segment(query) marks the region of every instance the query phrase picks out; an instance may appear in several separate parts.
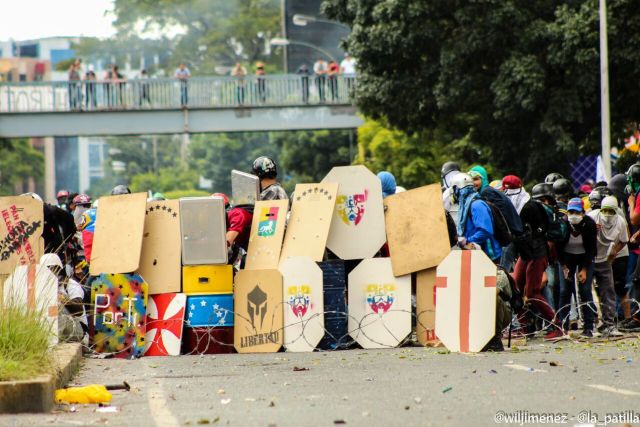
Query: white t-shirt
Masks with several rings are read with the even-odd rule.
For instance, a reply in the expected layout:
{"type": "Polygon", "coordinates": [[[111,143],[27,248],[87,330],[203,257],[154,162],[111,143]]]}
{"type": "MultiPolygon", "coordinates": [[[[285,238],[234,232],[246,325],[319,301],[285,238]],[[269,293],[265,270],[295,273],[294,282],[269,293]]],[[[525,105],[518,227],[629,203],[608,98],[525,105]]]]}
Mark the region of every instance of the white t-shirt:
{"type": "Polygon", "coordinates": [[[341,61],[340,66],[344,75],[355,75],[356,73],[356,67],[355,69],[356,62],[354,58],[346,58],[341,61]]]}
{"type": "MultiPolygon", "coordinates": [[[[615,257],[628,256],[628,248],[626,244],[629,240],[628,229],[626,221],[624,217],[620,215],[615,215],[616,222],[614,228],[613,228],[605,234],[601,229],[597,234],[597,251],[595,261],[599,263],[607,261],[607,257],[612,250],[616,243],[626,243],[622,250],[615,257]],[[616,236],[613,240],[606,237],[616,236]]],[[[587,213],[597,224],[601,224],[600,217],[600,209],[596,209],[587,213]]]]}

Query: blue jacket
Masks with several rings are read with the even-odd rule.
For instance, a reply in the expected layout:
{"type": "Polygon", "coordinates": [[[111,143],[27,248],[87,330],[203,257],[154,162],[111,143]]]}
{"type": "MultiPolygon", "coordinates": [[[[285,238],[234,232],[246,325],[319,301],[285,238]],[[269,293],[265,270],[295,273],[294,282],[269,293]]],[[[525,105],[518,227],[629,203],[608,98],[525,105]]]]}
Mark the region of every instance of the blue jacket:
{"type": "Polygon", "coordinates": [[[470,207],[471,215],[467,215],[466,223],[464,229],[464,236],[468,243],[475,243],[481,246],[482,250],[488,255],[490,259],[495,260],[499,259],[502,253],[502,249],[494,236],[493,224],[491,211],[489,207],[484,201],[477,199],[472,202],[470,207]]]}

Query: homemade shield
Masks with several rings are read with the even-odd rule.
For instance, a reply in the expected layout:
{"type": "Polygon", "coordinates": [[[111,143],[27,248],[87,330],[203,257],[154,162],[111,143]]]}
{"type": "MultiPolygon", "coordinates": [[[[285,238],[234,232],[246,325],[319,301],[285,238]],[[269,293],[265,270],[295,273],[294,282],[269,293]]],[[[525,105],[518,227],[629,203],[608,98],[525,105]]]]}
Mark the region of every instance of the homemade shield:
{"type": "Polygon", "coordinates": [[[227,264],[226,217],[223,198],[199,197],[197,198],[180,198],[180,213],[182,240],[182,260],[184,265],[215,264],[227,264]]]}
{"type": "Polygon", "coordinates": [[[283,344],[283,319],[282,276],[278,270],[242,270],[237,273],[235,280],[234,299],[235,312],[234,319],[234,343],[236,350],[240,353],[263,352],[277,352],[283,344]]]}
{"type": "Polygon", "coordinates": [[[266,201],[260,201],[256,203],[254,210],[245,269],[249,270],[268,269],[276,269],[279,262],[284,234],[288,209],[288,200],[270,200],[266,201]]]}
{"type": "Polygon", "coordinates": [[[437,336],[448,349],[453,352],[479,352],[495,334],[496,308],[496,283],[497,267],[481,250],[462,250],[451,252],[437,268],[436,287],[436,307],[435,330],[437,336]]]}
{"type": "Polygon", "coordinates": [[[410,275],[394,277],[391,267],[391,261],[387,258],[364,259],[349,275],[348,286],[349,315],[348,322],[349,334],[364,348],[381,348],[396,347],[411,333],[411,319],[412,315],[411,300],[411,279],[410,275]]]}
{"type": "Polygon", "coordinates": [[[322,261],[330,226],[338,188],[338,184],[332,183],[325,183],[321,184],[300,184],[296,185],[293,197],[292,209],[285,236],[281,257],[281,261],[294,256],[307,256],[316,261],[322,261]]]}
{"type": "Polygon", "coordinates": [[[403,275],[437,266],[450,251],[448,234],[442,201],[441,188],[437,183],[389,196],[384,199],[386,232],[394,275],[398,276],[403,275]]]}
{"type": "Polygon", "coordinates": [[[416,279],[416,333],[419,343],[423,345],[436,344],[438,340],[435,334],[435,318],[436,296],[436,289],[435,285],[436,277],[436,267],[417,272],[416,279]]]}
{"type": "Polygon", "coordinates": [[[99,207],[96,219],[90,267],[90,274],[94,276],[105,274],[130,273],[135,271],[139,268],[145,220],[146,193],[138,193],[103,197],[99,198],[99,207]]]}
{"type": "Polygon", "coordinates": [[[52,346],[58,344],[58,278],[52,273],[48,267],[42,265],[31,264],[17,266],[12,273],[6,280],[4,284],[3,295],[3,300],[5,304],[11,304],[22,305],[28,310],[32,310],[44,317],[51,329],[50,342],[52,346]]]}
{"type": "Polygon", "coordinates": [[[149,201],[146,207],[143,238],[140,265],[137,271],[144,278],[148,285],[150,294],[159,294],[181,292],[181,242],[179,204],[179,200],[149,201]]]}
{"type": "Polygon", "coordinates": [[[168,293],[164,294],[149,296],[148,302],[146,324],[145,349],[144,356],[176,356],[180,355],[183,326],[185,314],[186,295],[178,293],[168,293]]]}
{"type": "Polygon", "coordinates": [[[329,233],[326,246],[342,260],[372,258],[386,241],[382,193],[380,179],[363,165],[334,167],[323,179],[321,183],[338,183],[339,187],[329,233]]]}
{"type": "Polygon", "coordinates": [[[0,229],[0,274],[10,274],[17,265],[37,264],[42,253],[41,247],[42,245],[41,238],[44,225],[43,212],[43,202],[26,196],[18,196],[16,197],[0,197],[0,214],[1,218],[0,229]]]}
{"type": "Polygon", "coordinates": [[[288,352],[312,352],[324,335],[323,273],[316,263],[307,257],[293,257],[283,261],[279,268],[283,281],[284,311],[284,345],[288,352]]]}
{"type": "Polygon", "coordinates": [[[254,205],[259,200],[260,188],[260,182],[257,176],[236,170],[232,170],[231,174],[232,196],[233,204],[234,206],[247,205],[254,205]]]}
{"type": "Polygon", "coordinates": [[[144,281],[141,276],[132,274],[100,274],[92,284],[92,293],[91,297],[93,317],[90,333],[91,342],[96,352],[101,353],[113,353],[114,357],[123,358],[133,358],[142,356],[145,349],[145,326],[148,291],[148,286],[144,281]]]}

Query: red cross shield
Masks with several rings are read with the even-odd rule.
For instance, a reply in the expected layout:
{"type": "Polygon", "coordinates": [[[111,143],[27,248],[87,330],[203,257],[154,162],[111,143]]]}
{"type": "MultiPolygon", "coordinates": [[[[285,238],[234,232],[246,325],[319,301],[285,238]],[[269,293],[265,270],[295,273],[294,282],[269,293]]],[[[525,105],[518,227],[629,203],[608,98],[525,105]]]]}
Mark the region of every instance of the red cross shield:
{"type": "Polygon", "coordinates": [[[180,351],[183,327],[186,298],[186,294],[169,293],[150,296],[147,311],[147,329],[145,338],[146,344],[145,356],[176,356],[180,355],[180,351]]]}
{"type": "Polygon", "coordinates": [[[436,312],[435,325],[436,335],[451,352],[479,352],[495,334],[496,302],[496,279],[497,269],[495,265],[481,250],[463,250],[453,251],[437,266],[436,287],[436,312]]]}

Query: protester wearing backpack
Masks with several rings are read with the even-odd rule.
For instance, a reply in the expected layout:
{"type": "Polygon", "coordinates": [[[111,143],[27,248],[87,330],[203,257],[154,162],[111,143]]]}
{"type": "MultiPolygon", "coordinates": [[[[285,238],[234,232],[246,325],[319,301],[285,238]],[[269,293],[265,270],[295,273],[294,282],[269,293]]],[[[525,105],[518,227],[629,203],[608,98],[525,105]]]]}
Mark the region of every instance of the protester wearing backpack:
{"type": "Polygon", "coordinates": [[[500,259],[502,252],[501,244],[495,239],[493,220],[491,209],[487,203],[481,199],[474,187],[472,178],[468,174],[460,173],[453,178],[452,184],[454,199],[460,205],[458,225],[458,246],[464,249],[482,249],[489,257],[493,261],[497,263],[500,259]]]}
{"type": "Polygon", "coordinates": [[[565,216],[560,211],[556,203],[555,197],[552,184],[548,183],[539,183],[533,187],[531,193],[532,199],[539,203],[544,209],[547,215],[548,223],[546,237],[549,250],[549,265],[546,271],[547,279],[547,286],[542,290],[545,297],[555,311],[558,312],[559,294],[560,285],[559,282],[559,276],[562,270],[557,255],[557,244],[564,241],[568,233],[568,225],[565,220],[565,216]]]}
{"type": "Polygon", "coordinates": [[[571,290],[575,285],[573,275],[577,276],[577,285],[583,324],[583,331],[581,336],[585,338],[592,338],[598,333],[594,331],[594,318],[596,310],[592,295],[593,262],[596,255],[596,247],[597,231],[595,222],[588,216],[584,214],[583,200],[579,198],[571,198],[567,204],[569,232],[564,241],[558,244],[558,251],[559,259],[563,267],[563,274],[560,274],[560,305],[558,314],[564,329],[568,330],[571,290]]]}
{"type": "MultiPolygon", "coordinates": [[[[546,237],[548,222],[547,214],[542,206],[533,200],[523,187],[520,178],[514,175],[508,175],[503,178],[503,186],[505,193],[509,198],[520,215],[524,229],[523,233],[517,237],[514,243],[518,250],[520,256],[515,265],[514,278],[517,286],[528,302],[545,320],[551,323],[555,323],[555,312],[542,293],[542,281],[543,275],[548,265],[548,251],[546,237]]],[[[545,335],[545,339],[552,340],[563,336],[561,325],[557,324],[545,335]]],[[[524,324],[526,310],[522,310],[519,314],[520,323],[524,324]]],[[[534,318],[529,314],[529,322],[533,322],[534,318]]]]}
{"type": "Polygon", "coordinates": [[[505,221],[508,228],[508,237],[502,239],[502,233],[500,227],[495,223],[495,236],[501,244],[503,255],[498,263],[510,272],[517,255],[517,251],[512,243],[513,238],[523,233],[522,223],[518,214],[513,205],[503,193],[490,186],[488,176],[486,170],[481,166],[475,166],[468,172],[474,181],[474,186],[479,193],[482,200],[488,204],[494,214],[494,219],[496,219],[498,210],[505,221]]]}

